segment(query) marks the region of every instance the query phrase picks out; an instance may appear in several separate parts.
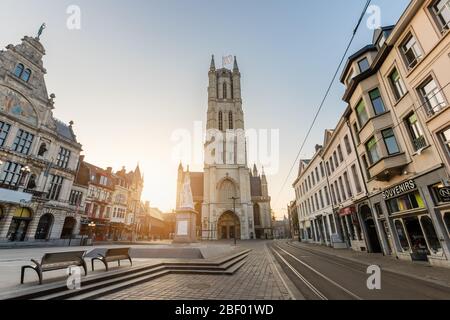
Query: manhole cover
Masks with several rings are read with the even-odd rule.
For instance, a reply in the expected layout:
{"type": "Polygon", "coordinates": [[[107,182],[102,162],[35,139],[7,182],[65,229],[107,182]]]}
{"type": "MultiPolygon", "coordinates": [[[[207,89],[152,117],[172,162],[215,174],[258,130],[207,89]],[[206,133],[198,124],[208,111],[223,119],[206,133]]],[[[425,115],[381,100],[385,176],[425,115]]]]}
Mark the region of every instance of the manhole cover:
{"type": "Polygon", "coordinates": [[[193,284],[189,284],[188,283],[187,288],[195,290],[203,290],[208,289],[212,286],[211,285],[202,283],[191,283],[193,284]]]}

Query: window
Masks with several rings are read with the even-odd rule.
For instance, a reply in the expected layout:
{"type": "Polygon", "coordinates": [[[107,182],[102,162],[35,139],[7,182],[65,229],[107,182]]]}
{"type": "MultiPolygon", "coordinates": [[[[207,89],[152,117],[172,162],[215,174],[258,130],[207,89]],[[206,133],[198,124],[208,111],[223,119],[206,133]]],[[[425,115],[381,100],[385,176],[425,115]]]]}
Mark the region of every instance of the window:
{"type": "Polygon", "coordinates": [[[228,95],[227,92],[227,83],[225,83],[227,82],[223,83],[223,99],[227,99],[228,95]]]}
{"type": "Polygon", "coordinates": [[[396,99],[398,100],[403,97],[406,93],[406,88],[396,68],[391,73],[389,77],[392,89],[396,99]]]}
{"type": "Polygon", "coordinates": [[[232,130],[234,129],[233,120],[233,114],[230,110],[229,115],[229,129],[232,130]]]}
{"type": "Polygon", "coordinates": [[[351,169],[352,171],[352,175],[354,180],[357,193],[361,193],[362,191],[362,189],[358,173],[356,167],[356,165],[352,165],[351,169]]]}
{"type": "Polygon", "coordinates": [[[2,174],[0,179],[1,184],[5,185],[16,186],[19,182],[21,175],[21,171],[22,165],[21,165],[17,163],[10,162],[6,162],[4,166],[2,174]]]}
{"type": "Polygon", "coordinates": [[[9,132],[11,126],[9,124],[0,121],[0,147],[3,147],[9,132]]]}
{"type": "Polygon", "coordinates": [[[219,126],[218,126],[220,131],[223,131],[223,114],[221,110],[218,115],[219,126]]]}
{"type": "Polygon", "coordinates": [[[326,164],[326,168],[328,176],[331,174],[329,162],[327,160],[326,164]]]}
{"type": "Polygon", "coordinates": [[[358,104],[356,108],[356,111],[360,127],[363,127],[367,122],[369,118],[367,112],[364,101],[362,99],[358,104]]]}
{"type": "Polygon", "coordinates": [[[342,202],[341,194],[339,188],[338,183],[336,180],[334,184],[336,194],[336,198],[339,204],[342,202]]]}
{"type": "Polygon", "coordinates": [[[348,197],[349,198],[353,197],[353,192],[351,188],[350,182],[348,177],[348,173],[346,172],[344,172],[344,181],[346,186],[348,197]]]}
{"type": "Polygon", "coordinates": [[[316,192],[314,195],[314,197],[317,210],[319,210],[320,206],[319,205],[318,196],[316,192]]]}
{"type": "Polygon", "coordinates": [[[315,170],[316,175],[316,179],[318,183],[320,181],[319,170],[317,166],[315,170]]]}
{"type": "Polygon", "coordinates": [[[341,146],[339,144],[337,148],[340,162],[343,162],[344,160],[341,146]]]}
{"type": "Polygon", "coordinates": [[[391,155],[396,154],[400,152],[395,135],[393,129],[388,129],[381,132],[389,155],[391,155]]]}
{"type": "Polygon", "coordinates": [[[404,251],[408,251],[410,248],[408,240],[406,234],[405,229],[401,220],[395,220],[394,224],[395,226],[400,243],[403,250],[404,251]]]}
{"type": "Polygon", "coordinates": [[[353,125],[353,129],[356,139],[356,140],[359,145],[360,141],[359,134],[358,135],[359,131],[358,126],[356,122],[353,125]]]}
{"type": "Polygon", "coordinates": [[[30,78],[31,74],[31,70],[30,69],[26,69],[22,74],[21,79],[26,82],[28,82],[30,78]]]}
{"type": "Polygon", "coordinates": [[[438,112],[445,107],[445,101],[441,91],[438,87],[434,79],[430,76],[418,89],[423,101],[428,109],[427,112],[429,116],[431,116],[438,112]]]}
{"type": "Polygon", "coordinates": [[[385,112],[385,107],[379,90],[378,88],[369,92],[369,94],[372,104],[375,114],[377,115],[381,114],[385,112]]]}
{"type": "Polygon", "coordinates": [[[339,166],[339,162],[338,160],[336,151],[334,151],[333,156],[334,161],[335,165],[336,170],[339,166]]]}
{"type": "Polygon", "coordinates": [[[331,169],[331,172],[335,172],[333,171],[335,170],[332,157],[330,157],[329,161],[331,169]]]}
{"type": "Polygon", "coordinates": [[[414,36],[410,33],[405,40],[401,46],[401,50],[403,54],[406,63],[409,69],[415,67],[422,56],[422,52],[417,41],[414,36]]]}
{"type": "Polygon", "coordinates": [[[73,190],[72,189],[69,200],[69,204],[73,206],[80,206],[81,204],[83,194],[81,191],[73,190]]]}
{"type": "Polygon", "coordinates": [[[58,166],[62,168],[67,168],[71,153],[70,150],[60,147],[60,150],[58,154],[57,161],[57,166],[58,166]]]}
{"type": "Polygon", "coordinates": [[[330,199],[329,194],[328,187],[325,187],[324,190],[327,207],[328,206],[330,205],[330,199]]]}
{"type": "Polygon", "coordinates": [[[349,139],[348,135],[347,134],[344,138],[344,141],[347,153],[349,155],[351,154],[352,150],[349,139]]]}
{"type": "Polygon", "coordinates": [[[358,65],[361,73],[364,72],[370,68],[370,66],[367,58],[364,58],[358,62],[358,65]]]}
{"type": "Polygon", "coordinates": [[[404,211],[415,209],[425,208],[424,202],[419,192],[417,191],[386,201],[387,208],[390,214],[392,214],[404,211]]]}
{"type": "Polygon", "coordinates": [[[51,200],[58,200],[60,195],[61,190],[64,179],[65,178],[56,175],[52,175],[51,177],[51,181],[49,190],[47,196],[48,199],[51,200]]]}
{"type": "Polygon", "coordinates": [[[446,152],[449,157],[450,155],[450,127],[448,127],[448,128],[441,132],[440,134],[440,138],[444,146],[446,152]]]}
{"type": "Polygon", "coordinates": [[[312,185],[314,186],[316,183],[315,179],[314,170],[311,174],[312,180],[312,185]]]}
{"type": "Polygon", "coordinates": [[[369,180],[371,177],[370,172],[368,168],[369,167],[366,155],[362,155],[362,160],[363,164],[366,174],[367,179],[369,180]]]}
{"type": "Polygon", "coordinates": [[[323,208],[325,205],[323,195],[322,190],[319,190],[319,194],[321,206],[323,208]]]}
{"type": "Polygon", "coordinates": [[[15,69],[14,74],[16,77],[20,78],[20,77],[22,74],[24,70],[24,65],[22,64],[18,64],[15,69]]]}
{"type": "Polygon", "coordinates": [[[380,159],[379,153],[378,152],[377,141],[375,137],[373,137],[367,142],[366,147],[366,149],[368,154],[370,163],[373,164],[379,161],[380,159]]]}
{"type": "Polygon", "coordinates": [[[420,219],[421,224],[426,237],[427,238],[430,249],[435,253],[437,253],[442,250],[439,239],[437,235],[432,221],[430,217],[428,216],[422,216],[420,219]]]}
{"type": "Polygon", "coordinates": [[[321,176],[323,179],[325,175],[323,162],[321,162],[320,165],[321,176]]]}
{"type": "Polygon", "coordinates": [[[28,155],[32,142],[34,138],[34,135],[21,129],[20,128],[17,135],[12,148],[15,151],[23,154],[28,155]]]}
{"type": "Polygon", "coordinates": [[[418,121],[417,115],[416,113],[412,113],[407,117],[405,119],[405,123],[407,127],[410,137],[411,137],[413,146],[415,151],[425,148],[427,144],[421,127],[418,121]]]}
{"type": "Polygon", "coordinates": [[[346,193],[345,191],[342,177],[338,177],[339,185],[341,192],[343,200],[345,200],[349,198],[346,193]]]}
{"type": "Polygon", "coordinates": [[[331,185],[330,187],[331,195],[333,203],[334,204],[336,205],[337,204],[335,192],[334,187],[334,185],[331,185]]]}
{"type": "Polygon", "coordinates": [[[444,32],[450,29],[450,0],[438,0],[431,6],[431,10],[435,17],[443,33],[444,32]]]}

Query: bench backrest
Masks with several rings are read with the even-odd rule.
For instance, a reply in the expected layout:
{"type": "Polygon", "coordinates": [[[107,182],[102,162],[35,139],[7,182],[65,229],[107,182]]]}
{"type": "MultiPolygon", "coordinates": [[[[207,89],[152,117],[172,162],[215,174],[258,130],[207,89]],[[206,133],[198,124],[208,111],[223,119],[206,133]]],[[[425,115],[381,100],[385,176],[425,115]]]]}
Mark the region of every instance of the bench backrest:
{"type": "Polygon", "coordinates": [[[112,249],[108,249],[106,252],[105,257],[118,256],[124,256],[129,255],[130,248],[116,248],[112,249]]]}
{"type": "Polygon", "coordinates": [[[67,252],[49,253],[45,254],[41,262],[42,265],[48,264],[59,263],[74,261],[82,261],[86,251],[75,251],[73,252],[67,252]]]}

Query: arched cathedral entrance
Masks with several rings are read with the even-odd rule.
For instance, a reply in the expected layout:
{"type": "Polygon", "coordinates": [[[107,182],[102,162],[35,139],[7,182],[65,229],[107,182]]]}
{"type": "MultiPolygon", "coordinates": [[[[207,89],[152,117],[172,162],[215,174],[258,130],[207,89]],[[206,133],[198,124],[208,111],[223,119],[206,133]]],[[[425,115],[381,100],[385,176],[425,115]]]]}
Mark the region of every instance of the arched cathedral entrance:
{"type": "Polygon", "coordinates": [[[227,211],[219,218],[218,225],[218,238],[219,240],[226,239],[234,239],[236,236],[236,239],[240,239],[241,235],[240,234],[240,223],[239,219],[236,214],[231,211],[227,211]]]}

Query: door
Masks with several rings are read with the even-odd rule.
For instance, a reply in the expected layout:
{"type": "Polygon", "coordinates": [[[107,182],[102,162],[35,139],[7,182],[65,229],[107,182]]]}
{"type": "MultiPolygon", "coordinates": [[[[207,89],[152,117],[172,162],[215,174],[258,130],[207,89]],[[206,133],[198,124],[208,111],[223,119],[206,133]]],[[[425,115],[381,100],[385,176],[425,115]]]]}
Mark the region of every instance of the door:
{"type": "Polygon", "coordinates": [[[430,254],[427,245],[424,234],[423,234],[421,226],[417,217],[412,217],[404,219],[405,226],[411,243],[411,248],[412,252],[411,256],[413,261],[428,261],[427,256],[430,254]]]}
{"type": "Polygon", "coordinates": [[[371,253],[381,253],[382,251],[380,241],[377,232],[374,219],[373,218],[372,213],[370,209],[367,205],[365,205],[361,207],[361,216],[364,222],[366,228],[367,234],[367,239],[371,253]]]}
{"type": "Polygon", "coordinates": [[[28,228],[29,222],[29,220],[13,218],[10,227],[8,234],[8,239],[13,242],[18,241],[16,242],[21,242],[25,240],[26,234],[28,228]]]}

